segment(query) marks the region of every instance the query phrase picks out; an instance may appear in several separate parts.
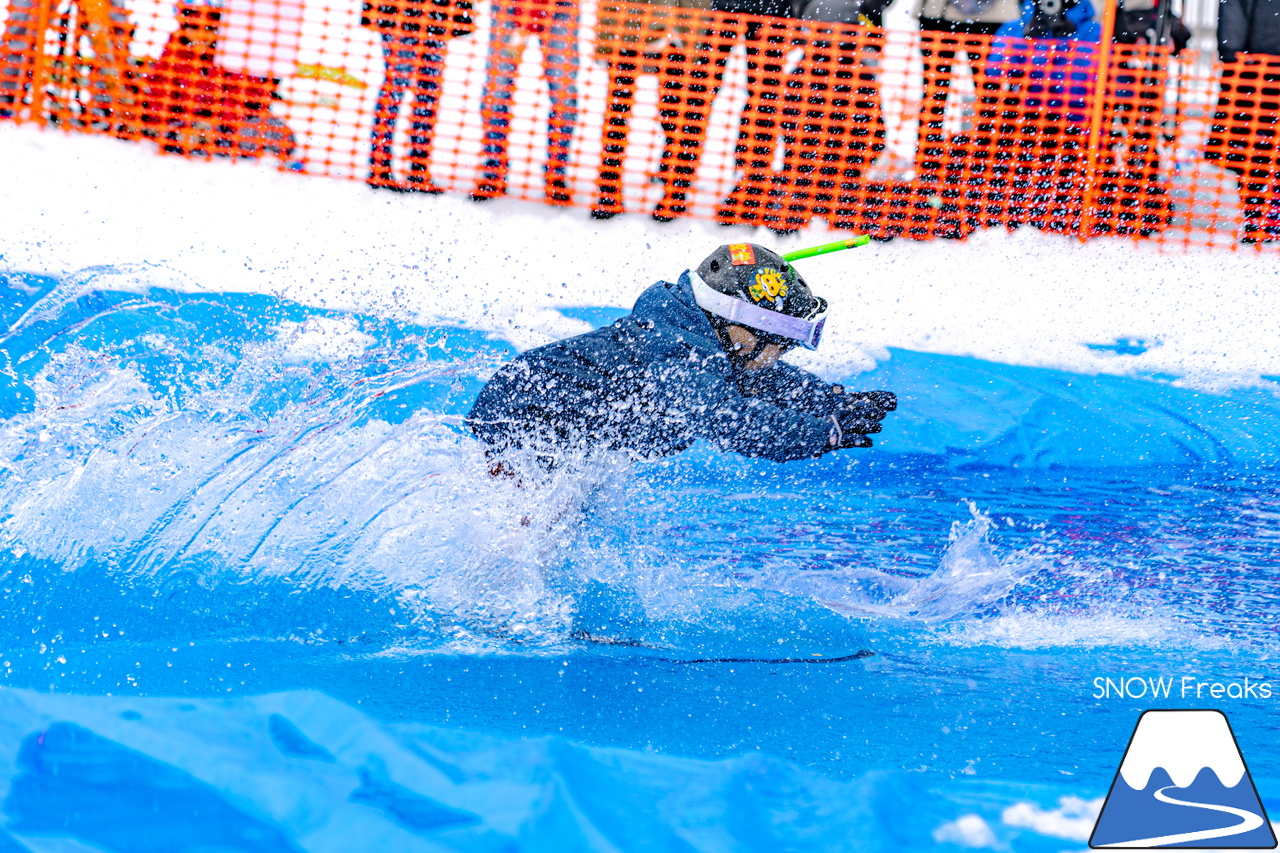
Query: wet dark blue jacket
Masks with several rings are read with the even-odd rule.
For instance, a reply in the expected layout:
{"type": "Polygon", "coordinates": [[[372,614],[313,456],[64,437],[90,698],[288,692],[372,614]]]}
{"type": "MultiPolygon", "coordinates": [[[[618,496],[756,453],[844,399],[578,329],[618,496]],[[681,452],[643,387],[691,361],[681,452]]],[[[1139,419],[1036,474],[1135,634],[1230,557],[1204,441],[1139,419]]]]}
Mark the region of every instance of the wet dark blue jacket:
{"type": "Polygon", "coordinates": [[[659,282],[644,291],[631,314],[602,329],[525,352],[500,370],[482,390],[467,420],[474,432],[499,452],[514,447],[553,453],[565,449],[607,448],[625,451],[640,459],[676,454],[701,437],[722,450],[780,461],[814,457],[830,449],[831,421],[827,419],[840,389],[785,363],[752,372],[735,371],[704,312],[697,306],[686,274],[677,283],[659,282]]]}

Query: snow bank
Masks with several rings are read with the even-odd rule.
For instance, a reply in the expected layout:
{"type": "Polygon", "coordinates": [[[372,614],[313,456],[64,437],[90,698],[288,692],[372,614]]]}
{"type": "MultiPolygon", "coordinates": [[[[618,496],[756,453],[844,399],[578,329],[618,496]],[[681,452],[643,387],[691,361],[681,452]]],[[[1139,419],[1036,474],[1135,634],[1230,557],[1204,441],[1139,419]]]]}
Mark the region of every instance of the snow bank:
{"type": "MultiPolygon", "coordinates": [[[[767,231],[684,220],[664,226],[633,214],[600,224],[585,212],[507,200],[477,206],[458,194],[423,198],[377,192],[364,185],[277,172],[271,164],[204,163],[154,155],[154,146],[1,125],[0,154],[12,167],[6,179],[6,204],[0,207],[0,269],[62,274],[93,265],[152,263],[159,282],[190,289],[269,292],[319,307],[351,309],[425,322],[442,320],[497,332],[522,349],[586,328],[551,308],[570,306],[628,306],[647,283],[676,275],[723,241],[752,240],[786,250],[831,238],[821,221],[802,234],[780,238],[767,231]]],[[[830,376],[868,368],[890,347],[1086,373],[1168,376],[1203,389],[1273,384],[1280,371],[1280,264],[1257,251],[1162,254],[1155,248],[1111,239],[1082,243],[1026,229],[977,233],[965,243],[897,241],[804,262],[804,275],[836,306],[825,351],[808,365],[830,376]]]]}

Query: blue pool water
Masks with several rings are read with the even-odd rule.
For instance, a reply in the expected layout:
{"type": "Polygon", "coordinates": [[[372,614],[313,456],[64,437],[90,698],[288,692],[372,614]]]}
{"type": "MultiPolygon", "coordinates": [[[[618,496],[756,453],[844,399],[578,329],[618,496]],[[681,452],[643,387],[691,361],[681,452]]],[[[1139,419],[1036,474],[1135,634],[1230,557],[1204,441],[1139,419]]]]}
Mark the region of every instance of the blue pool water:
{"type": "MultiPolygon", "coordinates": [[[[1085,376],[899,350],[854,385],[895,389],[901,401],[874,449],[783,466],[716,454],[705,446],[654,465],[595,458],[554,482],[518,490],[482,475],[480,452],[458,423],[483,381],[514,350],[483,332],[325,311],[262,295],[188,294],[140,286],[146,270],[98,268],[59,280],[13,273],[4,278],[0,386],[0,649],[0,850],[745,850],[1082,849],[1140,711],[1152,707],[1220,708],[1228,714],[1265,806],[1280,810],[1276,591],[1280,555],[1280,397],[1266,387],[1207,395],[1162,378],[1085,376]],[[1178,678],[1170,698],[1098,696],[1095,679],[1178,678]],[[1244,684],[1272,683],[1274,695],[1214,698],[1197,683],[1244,684]]],[[[603,323],[613,314],[594,308],[576,314],[603,323]]]]}

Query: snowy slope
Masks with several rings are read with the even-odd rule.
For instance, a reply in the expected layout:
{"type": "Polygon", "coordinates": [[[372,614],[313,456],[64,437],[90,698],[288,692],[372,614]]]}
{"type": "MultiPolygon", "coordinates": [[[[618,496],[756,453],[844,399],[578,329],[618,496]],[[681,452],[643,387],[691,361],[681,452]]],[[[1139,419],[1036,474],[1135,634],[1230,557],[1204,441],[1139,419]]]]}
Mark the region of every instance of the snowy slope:
{"type": "MultiPolygon", "coordinates": [[[[459,195],[420,197],[380,193],[360,184],[279,173],[270,164],[201,163],[154,155],[152,147],[0,125],[0,154],[9,165],[0,217],[0,269],[60,274],[95,265],[148,265],[120,277],[119,286],[152,283],[195,289],[268,292],[317,306],[346,308],[422,321],[443,320],[494,331],[522,349],[590,327],[553,309],[569,306],[629,306],[642,288],[657,278],[672,278],[723,241],[750,240],[788,250],[831,238],[820,221],[804,233],[780,239],[768,231],[690,221],[659,225],[634,214],[599,224],[584,212],[506,200],[480,206],[459,195]]],[[[1162,375],[1196,387],[1275,386],[1267,377],[1280,376],[1280,270],[1273,256],[1251,251],[1172,254],[1122,241],[1079,242],[1024,229],[979,233],[963,243],[898,241],[804,262],[804,275],[835,307],[825,351],[805,364],[833,378],[870,369],[891,347],[1087,373],[1162,375]]]]}

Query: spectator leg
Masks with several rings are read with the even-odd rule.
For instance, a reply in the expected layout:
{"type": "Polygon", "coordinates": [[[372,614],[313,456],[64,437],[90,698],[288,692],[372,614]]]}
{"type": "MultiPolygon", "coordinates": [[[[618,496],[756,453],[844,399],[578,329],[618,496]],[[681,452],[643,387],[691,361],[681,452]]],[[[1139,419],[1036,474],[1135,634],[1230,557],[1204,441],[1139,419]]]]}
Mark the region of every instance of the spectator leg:
{"type": "Polygon", "coordinates": [[[762,220],[780,226],[783,218],[777,213],[783,206],[785,178],[774,174],[772,165],[780,139],[780,123],[779,104],[784,83],[782,76],[789,39],[785,33],[771,32],[766,38],[766,46],[762,52],[759,42],[760,25],[751,25],[746,37],[748,100],[739,119],[739,134],[735,149],[735,165],[743,174],[732,195],[722,203],[717,212],[717,219],[726,224],[739,221],[756,222],[764,210],[773,210],[762,220]]]}
{"type": "Polygon", "coordinates": [[[23,105],[26,93],[30,87],[34,69],[37,13],[37,3],[43,0],[9,0],[3,38],[0,42],[0,118],[13,118],[23,105]]]}
{"type": "Polygon", "coordinates": [[[548,131],[548,153],[545,168],[545,190],[547,201],[557,204],[568,204],[571,200],[567,179],[572,140],[577,119],[577,86],[578,62],[577,37],[579,18],[575,0],[557,0],[551,26],[543,40],[543,71],[547,81],[550,104],[548,131]]]}
{"type": "Polygon", "coordinates": [[[374,186],[392,187],[396,185],[392,167],[394,136],[401,102],[405,91],[411,82],[415,65],[417,41],[415,37],[399,35],[384,32],[380,34],[386,70],[374,111],[371,136],[370,173],[367,183],[374,186]]]}
{"type": "Polygon", "coordinates": [[[123,106],[127,114],[132,99],[126,98],[124,85],[129,73],[129,38],[130,26],[126,10],[111,0],[75,0],[79,12],[78,37],[88,38],[92,49],[93,57],[88,83],[89,99],[82,117],[85,122],[96,129],[114,129],[113,115],[123,106]]]}
{"type": "MultiPolygon", "coordinates": [[[[882,112],[880,86],[873,71],[859,71],[855,77],[859,84],[851,94],[851,111],[847,128],[840,128],[841,138],[836,157],[824,156],[824,165],[819,168],[818,194],[815,200],[814,214],[829,216],[835,226],[862,229],[875,224],[875,217],[870,215],[870,197],[884,186],[870,187],[861,179],[868,165],[872,163],[885,148],[886,131],[882,112]],[[840,189],[832,204],[828,199],[833,185],[840,189]]],[[[841,84],[836,91],[842,94],[853,87],[841,84]]]]}
{"type": "Polygon", "coordinates": [[[526,35],[520,19],[521,10],[517,7],[499,4],[494,6],[490,32],[486,76],[482,101],[483,157],[480,179],[471,196],[473,200],[479,201],[506,193],[508,165],[507,151],[509,120],[515,84],[515,77],[524,46],[526,35]]]}
{"type": "Polygon", "coordinates": [[[622,170],[629,138],[631,110],[635,92],[639,52],[631,49],[620,49],[618,55],[609,60],[608,99],[605,111],[605,129],[597,180],[598,197],[592,211],[594,217],[604,219],[623,212],[622,170]]]}
{"type": "MultiPolygon", "coordinates": [[[[954,60],[958,59],[982,67],[975,59],[982,56],[985,49],[984,41],[973,36],[992,36],[999,25],[983,23],[963,24],[937,19],[921,18],[921,51],[924,67],[924,83],[919,121],[916,161],[917,179],[941,180],[946,158],[946,135],[943,128],[947,102],[952,80],[954,60]]],[[[981,91],[989,92],[979,97],[992,98],[989,90],[981,90],[982,80],[976,79],[981,91]]],[[[990,113],[992,105],[988,103],[981,107],[990,113]]],[[[981,78],[981,74],[975,71],[975,78],[981,78]]]]}
{"type": "Polygon", "coordinates": [[[655,220],[665,222],[683,215],[687,212],[688,193],[696,181],[713,101],[719,90],[736,33],[736,29],[725,29],[716,44],[704,43],[697,46],[691,56],[673,54],[663,74],[660,116],[666,139],[659,167],[659,175],[664,187],[664,196],[651,214],[655,220]]]}
{"type": "Polygon", "coordinates": [[[407,161],[410,172],[408,182],[412,189],[432,193],[441,191],[432,183],[430,173],[430,159],[438,108],[440,81],[444,63],[445,43],[436,39],[423,40],[415,62],[416,80],[407,161]]]}
{"type": "Polygon", "coordinates": [[[917,178],[937,178],[943,166],[945,135],[943,130],[945,111],[951,83],[952,64],[957,52],[949,47],[957,43],[954,38],[936,36],[937,30],[926,30],[922,21],[922,39],[921,48],[924,70],[922,97],[919,117],[916,162],[917,178]]]}
{"type": "Polygon", "coordinates": [[[1274,241],[1280,238],[1280,198],[1274,177],[1268,168],[1250,170],[1240,181],[1243,224],[1242,242],[1255,243],[1274,241]]]}

